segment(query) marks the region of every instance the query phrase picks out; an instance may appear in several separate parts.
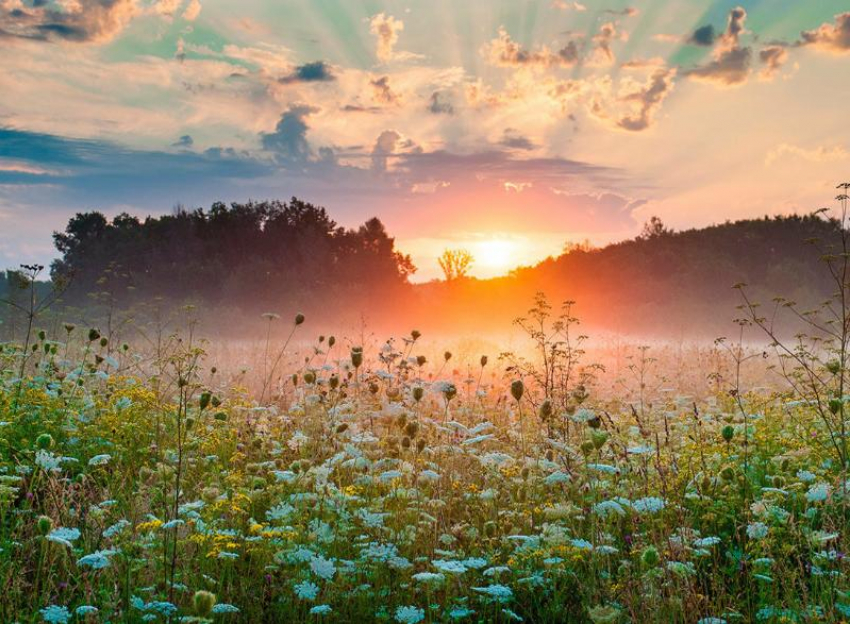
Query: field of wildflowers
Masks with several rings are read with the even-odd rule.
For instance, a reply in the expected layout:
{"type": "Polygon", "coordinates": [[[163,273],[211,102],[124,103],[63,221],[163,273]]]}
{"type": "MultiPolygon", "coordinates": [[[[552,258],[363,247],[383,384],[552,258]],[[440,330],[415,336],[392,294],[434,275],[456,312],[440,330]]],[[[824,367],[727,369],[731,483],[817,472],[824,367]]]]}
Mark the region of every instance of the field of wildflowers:
{"type": "MultiPolygon", "coordinates": [[[[0,402],[0,621],[7,622],[449,622],[834,622],[850,615],[850,584],[846,581],[847,481],[835,420],[821,417],[819,399],[796,384],[751,390],[742,386],[747,366],[763,363],[763,352],[721,342],[714,348],[714,368],[693,373],[709,382],[697,397],[671,389],[649,347],[633,349],[616,381],[605,389],[601,367],[589,364],[569,303],[558,313],[541,296],[520,326],[530,338],[529,355],[495,354],[456,366],[450,351],[434,359],[419,355],[422,338],[416,330],[400,340],[362,346],[322,336],[311,344],[265,341],[251,379],[208,365],[205,344],[188,328],[141,348],[114,344],[98,330],[60,324],[56,335],[37,330],[26,345],[3,344],[0,402]]],[[[830,359],[824,387],[827,415],[843,419],[845,396],[833,392],[843,374],[830,359]]],[[[304,335],[310,326],[300,314],[283,336],[304,335]]],[[[287,322],[269,313],[268,324],[287,322]]]]}

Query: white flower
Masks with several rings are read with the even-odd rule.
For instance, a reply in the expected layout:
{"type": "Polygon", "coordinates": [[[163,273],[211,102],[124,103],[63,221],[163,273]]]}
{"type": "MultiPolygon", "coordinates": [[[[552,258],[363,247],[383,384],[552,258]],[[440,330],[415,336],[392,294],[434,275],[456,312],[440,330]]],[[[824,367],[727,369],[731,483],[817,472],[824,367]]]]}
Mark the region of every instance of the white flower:
{"type": "Polygon", "coordinates": [[[80,567],[89,567],[96,570],[105,568],[110,565],[110,561],[109,557],[115,554],[115,551],[111,550],[101,550],[84,556],[77,561],[77,565],[80,567]]]}
{"type": "Polygon", "coordinates": [[[53,530],[47,535],[47,540],[62,544],[70,548],[72,547],[72,542],[78,539],[81,534],[79,530],[80,529],[60,527],[53,530]]]}
{"type": "Polygon", "coordinates": [[[747,528],[747,534],[749,538],[754,539],[762,539],[767,536],[768,532],[768,526],[761,522],[756,522],[754,523],[750,523],[747,528]]]}
{"type": "Polygon", "coordinates": [[[467,567],[460,561],[442,560],[435,560],[431,562],[433,566],[442,572],[458,574],[461,574],[467,571],[467,567]]]}
{"type": "Polygon", "coordinates": [[[100,466],[108,464],[112,457],[108,454],[101,454],[93,457],[88,461],[88,466],[100,466]]]}
{"type": "Polygon", "coordinates": [[[295,585],[294,588],[296,595],[299,599],[304,600],[313,601],[318,596],[320,589],[318,586],[309,580],[304,581],[295,585]]]}
{"type": "Polygon", "coordinates": [[[634,501],[632,504],[633,509],[639,513],[655,513],[665,509],[665,502],[663,499],[656,497],[646,497],[634,501]]]}
{"type": "Polygon", "coordinates": [[[485,587],[474,587],[472,588],[475,592],[486,595],[500,602],[505,602],[511,600],[513,597],[513,592],[509,587],[499,584],[492,584],[485,587]]]}
{"type": "Polygon", "coordinates": [[[310,568],[315,575],[324,580],[330,580],[336,574],[336,568],[333,562],[324,558],[324,557],[317,555],[311,559],[310,568]]]}
{"type": "Polygon", "coordinates": [[[399,606],[395,612],[395,620],[401,624],[416,624],[425,619],[424,610],[413,606],[399,606]]]}
{"type": "Polygon", "coordinates": [[[698,548],[705,548],[713,546],[723,541],[718,537],[714,536],[709,536],[704,538],[696,539],[693,543],[693,545],[698,548]]]}
{"type": "Polygon", "coordinates": [[[806,497],[809,502],[822,502],[827,499],[832,489],[830,485],[826,483],[819,483],[812,485],[806,493],[806,497]]]}

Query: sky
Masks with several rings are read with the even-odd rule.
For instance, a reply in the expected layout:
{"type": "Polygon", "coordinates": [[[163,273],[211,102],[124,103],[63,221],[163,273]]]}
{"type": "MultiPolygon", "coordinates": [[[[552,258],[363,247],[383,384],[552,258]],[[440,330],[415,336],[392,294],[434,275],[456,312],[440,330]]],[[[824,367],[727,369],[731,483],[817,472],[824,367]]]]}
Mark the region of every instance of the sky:
{"type": "Polygon", "coordinates": [[[634,236],[651,215],[678,229],[749,217],[815,210],[830,203],[836,184],[850,178],[850,1],[767,0],[747,2],[567,0],[405,0],[0,0],[0,268],[35,262],[47,264],[56,256],[51,237],[76,212],[96,209],[111,217],[124,211],[141,217],[224,202],[296,197],[325,206],[337,223],[351,228],[377,215],[417,266],[416,281],[440,276],[436,258],[446,248],[466,248],[477,258],[471,273],[484,278],[557,254],[569,242],[604,243],[634,236]]]}

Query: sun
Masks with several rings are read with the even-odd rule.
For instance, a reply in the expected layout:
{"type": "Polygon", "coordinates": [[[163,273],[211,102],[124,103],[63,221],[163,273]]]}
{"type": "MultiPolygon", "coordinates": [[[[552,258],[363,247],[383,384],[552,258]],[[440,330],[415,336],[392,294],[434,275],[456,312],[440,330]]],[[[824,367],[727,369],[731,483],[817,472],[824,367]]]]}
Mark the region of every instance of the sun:
{"type": "Polygon", "coordinates": [[[472,251],[476,263],[479,267],[493,270],[510,268],[516,262],[516,244],[510,240],[504,239],[490,239],[477,242],[472,251]]]}

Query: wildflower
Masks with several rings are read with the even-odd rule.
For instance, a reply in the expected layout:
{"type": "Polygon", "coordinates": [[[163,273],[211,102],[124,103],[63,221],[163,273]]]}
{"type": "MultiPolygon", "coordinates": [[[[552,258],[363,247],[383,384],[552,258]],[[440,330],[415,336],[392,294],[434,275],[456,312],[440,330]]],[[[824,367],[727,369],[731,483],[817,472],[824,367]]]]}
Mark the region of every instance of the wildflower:
{"type": "Polygon", "coordinates": [[[336,568],[333,562],[320,556],[314,556],[310,563],[310,569],[315,575],[324,580],[330,580],[336,574],[336,568]]]}
{"type": "Polygon", "coordinates": [[[698,620],[697,624],[727,624],[727,621],[725,619],[716,617],[708,617],[698,620]]]}
{"type": "Polygon", "coordinates": [[[809,471],[800,469],[796,474],[797,478],[804,483],[808,483],[812,482],[816,479],[816,475],[809,471]]]}
{"type": "Polygon", "coordinates": [[[592,550],[593,546],[591,542],[583,539],[578,538],[576,539],[571,539],[569,540],[572,546],[577,549],[582,550],[592,550]]]}
{"type": "Polygon", "coordinates": [[[822,502],[827,499],[832,489],[830,485],[825,483],[817,483],[809,488],[809,489],[806,493],[806,499],[810,502],[822,502]]]}
{"type": "Polygon", "coordinates": [[[761,522],[755,522],[749,524],[747,528],[747,536],[751,539],[762,539],[767,536],[768,532],[768,526],[761,522]]]}
{"type": "Polygon", "coordinates": [[[425,619],[424,610],[413,606],[399,606],[394,613],[395,620],[401,624],[416,624],[425,619]]]}
{"type": "Polygon", "coordinates": [[[504,608],[503,607],[502,612],[509,617],[512,621],[522,622],[523,618],[511,610],[512,609],[504,608]]]}
{"type": "Polygon", "coordinates": [[[455,620],[464,618],[469,616],[475,613],[473,610],[466,607],[453,607],[448,614],[451,619],[455,620]]]}
{"type": "Polygon", "coordinates": [[[102,466],[108,464],[112,457],[111,455],[107,454],[102,454],[92,457],[88,462],[88,466],[93,467],[98,466],[102,466]]]}
{"type": "Polygon", "coordinates": [[[641,555],[641,562],[648,568],[652,568],[659,564],[660,557],[658,551],[655,547],[651,546],[647,546],[643,551],[641,555]]]}
{"type": "Polygon", "coordinates": [[[698,548],[705,548],[713,546],[723,541],[718,537],[714,536],[709,536],[707,537],[698,539],[693,542],[693,545],[698,548]]]}
{"type": "Polygon", "coordinates": [[[462,562],[456,561],[440,560],[436,560],[431,563],[436,568],[442,572],[458,574],[461,574],[467,571],[466,567],[462,562]]]}
{"type": "Polygon", "coordinates": [[[89,605],[81,605],[76,608],[74,612],[76,616],[84,617],[84,616],[97,613],[99,608],[89,605]]]}
{"type": "Polygon", "coordinates": [[[43,469],[44,471],[49,472],[57,470],[60,468],[62,462],[62,458],[57,457],[52,453],[43,449],[41,449],[36,453],[35,460],[36,465],[43,469]]]}
{"type": "Polygon", "coordinates": [[[321,589],[315,584],[307,579],[295,585],[294,590],[297,597],[302,600],[314,601],[321,589]]]}
{"type": "Polygon", "coordinates": [[[95,570],[103,569],[110,565],[110,561],[109,557],[116,552],[112,550],[101,550],[87,555],[77,560],[77,565],[80,567],[89,567],[95,570]]]}
{"type": "Polygon", "coordinates": [[[71,614],[65,606],[51,605],[40,610],[43,622],[50,624],[67,624],[71,617],[71,614]]]}
{"type": "Polygon", "coordinates": [[[646,497],[634,501],[632,504],[633,509],[639,513],[655,513],[665,509],[665,502],[663,499],[656,497],[646,497]]]}
{"type": "Polygon", "coordinates": [[[60,527],[53,530],[47,535],[47,540],[62,544],[70,548],[74,545],[71,544],[81,536],[80,529],[60,527]]]}
{"type": "Polygon", "coordinates": [[[120,520],[103,531],[103,537],[110,539],[117,535],[130,525],[130,522],[125,519],[120,520]]]}
{"type": "Polygon", "coordinates": [[[311,608],[309,612],[312,615],[326,615],[332,613],[332,608],[326,604],[318,605],[311,608]]]}
{"type": "Polygon", "coordinates": [[[463,565],[470,569],[474,569],[475,570],[480,569],[486,566],[488,562],[486,559],[478,557],[471,557],[462,561],[463,565]]]}
{"type": "Polygon", "coordinates": [[[622,505],[618,502],[614,500],[607,500],[596,504],[593,509],[599,515],[603,517],[609,517],[610,515],[625,516],[626,512],[622,505]]]}
{"type": "Polygon", "coordinates": [[[472,588],[475,592],[486,595],[500,602],[507,602],[513,598],[513,592],[509,587],[499,584],[492,584],[485,587],[474,587],[472,588]]]}
{"type": "Polygon", "coordinates": [[[214,614],[224,614],[239,613],[240,609],[232,604],[224,603],[218,603],[213,606],[211,612],[214,614]]]}
{"type": "Polygon", "coordinates": [[[445,575],[440,573],[424,572],[420,572],[412,576],[413,579],[419,582],[434,584],[441,583],[445,579],[445,575]]]}

